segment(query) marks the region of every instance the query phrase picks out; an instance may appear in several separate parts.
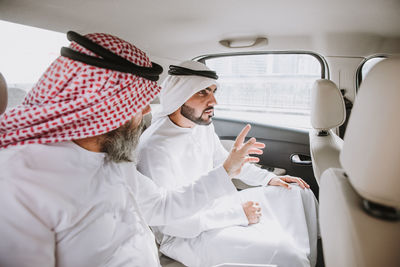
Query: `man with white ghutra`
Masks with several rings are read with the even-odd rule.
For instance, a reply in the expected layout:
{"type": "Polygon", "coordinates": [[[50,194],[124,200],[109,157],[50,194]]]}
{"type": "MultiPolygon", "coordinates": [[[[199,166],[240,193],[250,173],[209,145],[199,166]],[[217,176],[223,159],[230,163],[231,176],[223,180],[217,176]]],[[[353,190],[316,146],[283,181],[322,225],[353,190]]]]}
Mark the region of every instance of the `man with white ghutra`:
{"type": "MultiPolygon", "coordinates": [[[[317,213],[318,203],[308,184],[300,178],[289,176],[277,176],[252,164],[245,163],[241,172],[237,177],[246,183],[257,187],[227,194],[219,198],[191,216],[170,224],[153,228],[162,253],[189,266],[211,266],[228,262],[248,264],[276,264],[281,267],[304,266],[314,266],[316,262],[318,230],[317,213]]],[[[173,189],[190,183],[203,175],[209,175],[228,155],[215,132],[212,120],[216,103],[215,94],[218,89],[217,74],[202,63],[194,61],[186,61],[177,66],[170,66],[169,74],[163,83],[160,98],[161,110],[153,116],[152,124],[141,136],[138,147],[138,170],[152,179],[160,188],[173,189]]],[[[235,144],[231,151],[235,151],[241,147],[235,144]]]]}

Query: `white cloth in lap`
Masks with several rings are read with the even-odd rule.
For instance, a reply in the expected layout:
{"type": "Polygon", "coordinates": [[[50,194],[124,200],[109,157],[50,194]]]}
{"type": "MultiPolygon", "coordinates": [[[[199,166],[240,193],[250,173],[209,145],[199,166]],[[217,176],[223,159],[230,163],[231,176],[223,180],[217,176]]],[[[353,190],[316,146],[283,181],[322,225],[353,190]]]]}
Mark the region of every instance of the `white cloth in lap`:
{"type": "Polygon", "coordinates": [[[316,216],[316,209],[312,209],[316,200],[308,190],[303,190],[297,186],[293,186],[292,191],[278,187],[261,187],[244,190],[239,193],[241,198],[258,201],[262,205],[263,215],[259,223],[247,227],[239,226],[233,226],[206,231],[197,237],[192,239],[176,238],[161,247],[161,252],[180,261],[188,266],[211,266],[227,262],[261,264],[275,264],[279,266],[314,266],[316,261],[316,243],[309,241],[317,239],[315,220],[308,220],[316,216]],[[288,203],[292,201],[298,201],[293,204],[282,207],[282,203],[288,203]],[[309,247],[314,258],[309,259],[310,252],[309,247]],[[304,210],[309,210],[308,214],[304,214],[304,210]]]}

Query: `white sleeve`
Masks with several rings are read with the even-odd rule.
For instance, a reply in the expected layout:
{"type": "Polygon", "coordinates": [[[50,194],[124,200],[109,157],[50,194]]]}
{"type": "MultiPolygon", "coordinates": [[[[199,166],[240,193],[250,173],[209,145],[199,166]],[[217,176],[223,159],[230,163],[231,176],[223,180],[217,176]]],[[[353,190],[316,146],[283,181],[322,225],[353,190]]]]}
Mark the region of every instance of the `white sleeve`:
{"type": "Polygon", "coordinates": [[[205,231],[239,225],[246,226],[248,225],[248,220],[240,202],[235,203],[235,205],[227,204],[219,199],[219,201],[212,206],[202,210],[194,215],[186,219],[178,221],[173,224],[157,228],[164,234],[183,238],[193,238],[205,231]]]}
{"type": "Polygon", "coordinates": [[[145,219],[148,225],[154,226],[165,225],[186,217],[190,216],[198,211],[213,200],[221,196],[236,192],[235,188],[222,165],[221,165],[201,177],[192,183],[176,189],[168,190],[158,186],[149,178],[141,174],[135,168],[130,171],[136,174],[128,179],[136,200],[145,219]]]}
{"type": "Polygon", "coordinates": [[[246,163],[243,167],[241,172],[238,176],[238,178],[247,184],[252,186],[256,186],[260,185],[263,186],[267,186],[271,179],[276,176],[274,173],[268,171],[256,166],[255,165],[250,163],[246,163]]]}
{"type": "Polygon", "coordinates": [[[12,184],[4,180],[0,180],[0,266],[19,267],[29,266],[36,267],[46,267],[55,266],[55,234],[35,212],[30,209],[25,197],[21,195],[21,191],[16,189],[12,184]]]}
{"type": "MultiPolygon", "coordinates": [[[[207,209],[197,212],[207,204],[211,204],[214,199],[218,197],[233,195],[237,193],[235,188],[221,164],[198,178],[194,184],[189,184],[190,188],[201,182],[205,185],[199,190],[190,189],[190,192],[185,196],[182,195],[183,204],[186,204],[186,211],[183,210],[183,206],[179,206],[175,210],[171,209],[171,212],[182,213],[178,215],[183,219],[169,222],[165,221],[166,216],[171,216],[165,211],[165,207],[159,211],[149,209],[150,203],[155,201],[148,197],[144,197],[148,199],[145,204],[142,199],[138,199],[139,205],[146,218],[150,218],[149,225],[154,226],[164,226],[158,228],[164,233],[169,235],[185,237],[194,237],[206,230],[235,225],[248,225],[248,220],[243,210],[239,197],[236,202],[229,205],[221,205],[213,210],[207,209]],[[148,208],[143,208],[146,203],[148,208]],[[189,209],[189,205],[194,207],[189,209]],[[198,196],[197,200],[193,199],[198,196]]],[[[174,189],[174,191],[166,191],[166,188],[173,188],[178,174],[174,173],[174,162],[171,162],[167,152],[147,147],[141,150],[138,156],[138,169],[153,180],[160,190],[170,193],[180,191],[183,193],[189,186],[182,187],[186,189],[174,189]]],[[[228,197],[228,199],[233,199],[233,197],[228,197]]]]}
{"type": "MultiPolygon", "coordinates": [[[[253,186],[267,186],[269,182],[272,178],[276,176],[275,174],[266,170],[260,168],[250,163],[246,163],[243,167],[240,173],[237,178],[241,180],[247,184],[253,186]]],[[[214,141],[215,145],[214,158],[214,165],[221,164],[227,157],[229,153],[223,146],[218,136],[214,132],[214,141]]]]}

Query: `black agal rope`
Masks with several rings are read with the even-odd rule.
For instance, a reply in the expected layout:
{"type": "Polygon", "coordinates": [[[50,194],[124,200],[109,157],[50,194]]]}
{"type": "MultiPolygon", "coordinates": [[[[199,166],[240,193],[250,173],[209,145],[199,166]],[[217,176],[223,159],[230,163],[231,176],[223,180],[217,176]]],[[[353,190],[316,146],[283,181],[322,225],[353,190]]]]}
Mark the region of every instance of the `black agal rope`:
{"type": "Polygon", "coordinates": [[[171,75],[189,75],[200,76],[209,78],[217,80],[218,78],[218,76],[215,71],[208,71],[194,70],[179,66],[171,65],[170,64],[168,74],[171,75]]]}
{"type": "Polygon", "coordinates": [[[65,57],[91,65],[99,67],[118,71],[126,73],[130,73],[144,78],[153,81],[157,81],[159,77],[163,70],[161,66],[153,62],[152,63],[152,67],[145,67],[139,66],[112,52],[98,44],[83,36],[73,31],[68,31],[67,36],[68,40],[73,41],[92,52],[101,57],[94,57],[74,50],[70,48],[64,47],[61,48],[61,55],[65,57]]]}

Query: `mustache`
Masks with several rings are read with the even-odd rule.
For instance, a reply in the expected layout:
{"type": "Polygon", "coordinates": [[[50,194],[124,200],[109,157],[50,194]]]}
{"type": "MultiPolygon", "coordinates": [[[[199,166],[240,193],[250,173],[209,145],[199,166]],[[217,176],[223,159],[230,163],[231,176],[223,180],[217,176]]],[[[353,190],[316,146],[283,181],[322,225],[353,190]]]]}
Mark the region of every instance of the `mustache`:
{"type": "Polygon", "coordinates": [[[205,109],[204,108],[203,113],[210,110],[214,110],[214,107],[209,107],[205,109]]]}

